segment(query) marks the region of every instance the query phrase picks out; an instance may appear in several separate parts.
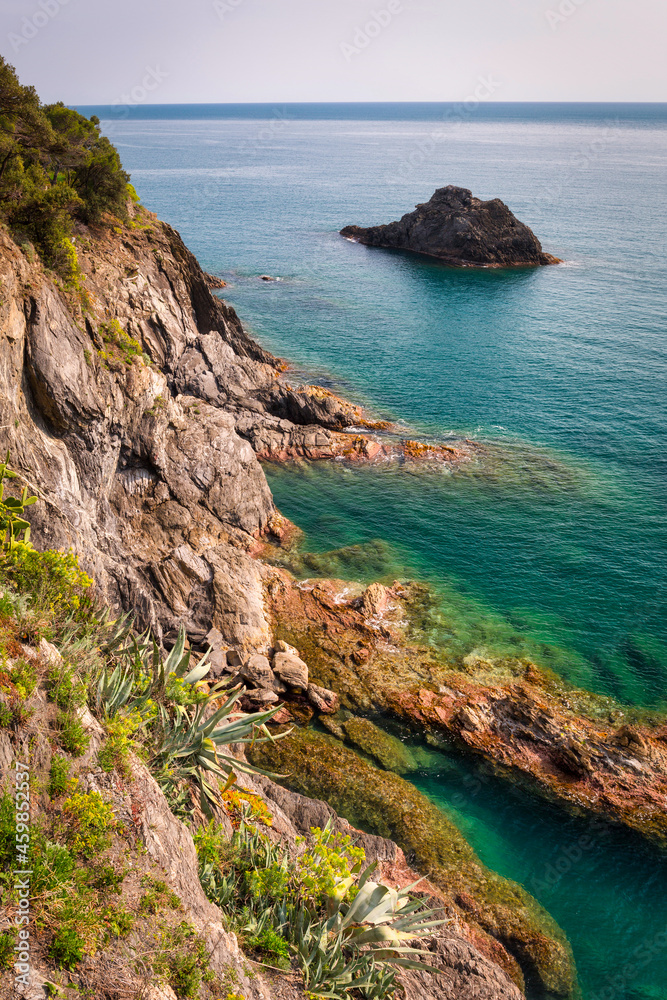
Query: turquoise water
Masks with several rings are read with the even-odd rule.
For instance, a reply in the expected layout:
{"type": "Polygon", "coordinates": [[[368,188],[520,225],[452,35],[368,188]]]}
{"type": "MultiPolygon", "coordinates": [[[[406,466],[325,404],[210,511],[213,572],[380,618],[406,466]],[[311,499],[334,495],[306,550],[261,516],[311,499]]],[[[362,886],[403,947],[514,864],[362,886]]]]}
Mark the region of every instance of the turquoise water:
{"type": "MultiPolygon", "coordinates": [[[[490,106],[452,120],[450,108],[282,108],[218,111],[171,109],[108,123],[144,203],[178,228],[203,265],[230,280],[225,294],[261,343],[292,361],[308,380],[317,378],[417,433],[435,438],[469,436],[489,446],[483,458],[458,472],[328,465],[267,469],[277,504],[307,532],[307,547],[320,554],[352,546],[319,561],[329,572],[366,578],[413,574],[432,583],[440,599],[431,637],[457,655],[475,649],[531,656],[576,683],[643,707],[667,704],[665,441],[667,270],[665,253],[667,114],[665,107],[490,106]],[[449,270],[426,259],[364,248],[339,238],[339,227],[393,220],[445,183],[464,184],[481,197],[502,197],[565,265],[517,272],[449,270]],[[259,282],[262,273],[281,277],[280,282],[259,282]]],[[[572,941],[586,998],[600,997],[619,959],[619,949],[667,926],[665,862],[626,838],[611,836],[548,889],[531,886],[535,871],[548,865],[569,820],[526,799],[499,809],[504,792],[487,788],[457,807],[457,819],[488,864],[526,884],[560,920],[572,941]],[[659,886],[661,901],[639,906],[653,885],[659,886]]],[[[646,962],[613,997],[667,996],[664,952],[646,962]]],[[[436,766],[424,786],[446,808],[453,788],[436,766]]]]}

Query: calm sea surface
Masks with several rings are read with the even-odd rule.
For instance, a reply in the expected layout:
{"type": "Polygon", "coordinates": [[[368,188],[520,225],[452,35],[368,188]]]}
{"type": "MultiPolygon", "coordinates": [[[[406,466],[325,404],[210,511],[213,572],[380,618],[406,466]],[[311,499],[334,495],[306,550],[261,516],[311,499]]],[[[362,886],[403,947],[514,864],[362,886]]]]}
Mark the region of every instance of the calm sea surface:
{"type": "MultiPolygon", "coordinates": [[[[308,549],[325,554],[326,572],[366,579],[412,575],[431,582],[439,598],[430,637],[453,653],[523,654],[589,689],[644,708],[667,707],[667,519],[665,488],[667,469],[667,254],[667,106],[648,105],[488,105],[472,111],[445,105],[138,107],[126,119],[95,108],[146,205],[179,230],[204,267],[229,280],[225,294],[262,345],[292,361],[307,380],[318,379],[382,416],[403,422],[407,431],[437,439],[464,435],[487,444],[487,455],[459,472],[326,465],[266,470],[277,504],[307,532],[308,549]],[[466,186],[482,198],[501,197],[565,265],[534,270],[473,272],[447,269],[428,259],[364,248],[337,236],[343,224],[375,224],[396,219],[445,183],[466,186]],[[262,283],[260,273],[282,279],[262,283]]],[[[628,835],[604,831],[583,851],[576,847],[588,826],[529,799],[518,799],[501,784],[477,780],[455,755],[440,758],[415,782],[453,817],[489,866],[525,884],[558,920],[572,943],[586,1000],[657,1000],[667,993],[667,864],[663,858],[628,835]]]]}

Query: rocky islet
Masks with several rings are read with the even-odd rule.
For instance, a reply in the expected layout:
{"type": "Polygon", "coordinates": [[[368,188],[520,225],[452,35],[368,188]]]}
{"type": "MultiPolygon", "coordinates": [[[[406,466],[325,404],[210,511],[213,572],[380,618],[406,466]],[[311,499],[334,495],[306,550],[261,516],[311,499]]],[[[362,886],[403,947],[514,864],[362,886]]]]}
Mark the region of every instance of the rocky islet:
{"type": "Polygon", "coordinates": [[[356,225],[345,226],[340,235],[368,246],[410,251],[434,257],[449,265],[461,267],[499,267],[540,266],[559,263],[557,258],[543,251],[541,244],[530,228],[518,220],[507,206],[499,199],[483,201],[473,196],[469,189],[451,185],[437,189],[429,201],[418,205],[414,211],[406,214],[397,222],[364,228],[356,225]]]}

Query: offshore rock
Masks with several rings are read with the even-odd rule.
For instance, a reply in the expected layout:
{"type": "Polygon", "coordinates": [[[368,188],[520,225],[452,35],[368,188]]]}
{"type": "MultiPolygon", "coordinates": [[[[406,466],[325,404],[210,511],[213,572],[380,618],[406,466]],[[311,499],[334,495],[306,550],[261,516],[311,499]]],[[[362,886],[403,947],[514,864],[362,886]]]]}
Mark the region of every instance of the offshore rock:
{"type": "Polygon", "coordinates": [[[498,267],[543,265],[559,263],[558,259],[542,250],[541,243],[529,227],[519,221],[500,199],[485,201],[475,198],[470,190],[450,185],[436,190],[429,202],[417,205],[414,211],[403,216],[399,221],[373,227],[348,226],[341,230],[342,235],[369,246],[407,250],[435,257],[451,265],[498,267]]]}

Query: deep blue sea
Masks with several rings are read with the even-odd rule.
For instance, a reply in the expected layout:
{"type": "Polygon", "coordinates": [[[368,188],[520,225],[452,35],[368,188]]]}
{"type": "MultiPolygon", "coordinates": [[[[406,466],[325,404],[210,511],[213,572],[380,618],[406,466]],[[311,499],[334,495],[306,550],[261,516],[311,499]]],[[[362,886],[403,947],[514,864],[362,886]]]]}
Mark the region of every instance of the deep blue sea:
{"type": "MultiPolygon", "coordinates": [[[[266,470],[277,504],[306,531],[308,549],[329,553],[330,573],[367,579],[413,576],[430,582],[439,598],[430,638],[457,656],[473,651],[528,656],[582,686],[640,707],[667,708],[667,504],[667,252],[667,105],[514,105],[488,104],[477,108],[449,105],[176,106],[82,110],[100,115],[145,205],[176,227],[204,266],[230,282],[224,294],[259,341],[297,367],[293,377],[320,381],[430,440],[466,436],[487,444],[486,456],[458,471],[324,464],[266,470]],[[446,183],[466,186],[481,198],[501,197],[564,264],[530,271],[454,270],[426,258],[361,247],[337,235],[344,224],[372,225],[397,219],[446,183]],[[261,273],[281,278],[265,284],[261,273]]],[[[502,784],[470,782],[468,764],[444,757],[416,782],[455,819],[488,865],[524,883],[557,919],[572,941],[585,1000],[646,1000],[667,997],[667,948],[659,934],[667,928],[667,862],[659,854],[620,832],[593,838],[593,844],[554,881],[547,874],[578,840],[585,825],[530,799],[518,800],[502,784]]]]}

